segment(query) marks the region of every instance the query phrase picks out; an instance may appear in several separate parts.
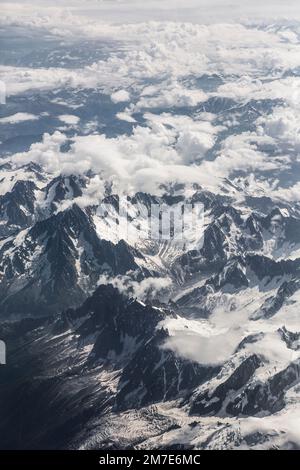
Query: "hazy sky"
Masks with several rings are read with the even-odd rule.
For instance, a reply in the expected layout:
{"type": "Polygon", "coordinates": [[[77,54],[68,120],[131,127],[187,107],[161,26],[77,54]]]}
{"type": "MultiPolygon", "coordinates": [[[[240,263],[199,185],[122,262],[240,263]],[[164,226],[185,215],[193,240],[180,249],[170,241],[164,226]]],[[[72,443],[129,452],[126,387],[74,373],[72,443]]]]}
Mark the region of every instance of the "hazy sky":
{"type": "Polygon", "coordinates": [[[151,0],[147,1],[143,0],[62,0],[58,1],[42,0],[10,0],[2,3],[2,10],[5,13],[16,13],[20,12],[24,13],[22,6],[30,11],[39,9],[43,13],[43,7],[66,7],[77,10],[82,14],[96,16],[104,20],[118,22],[152,20],[167,20],[201,22],[211,22],[236,20],[242,18],[275,18],[279,17],[300,18],[300,7],[299,0],[289,0],[284,2],[279,0],[253,0],[248,2],[237,0],[151,0]]]}

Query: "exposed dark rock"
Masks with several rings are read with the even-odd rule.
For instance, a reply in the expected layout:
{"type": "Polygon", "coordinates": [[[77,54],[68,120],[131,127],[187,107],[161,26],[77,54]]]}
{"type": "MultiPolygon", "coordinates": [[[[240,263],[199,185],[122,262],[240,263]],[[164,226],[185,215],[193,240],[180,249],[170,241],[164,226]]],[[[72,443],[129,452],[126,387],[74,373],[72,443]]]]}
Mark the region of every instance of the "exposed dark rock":
{"type": "MultiPolygon", "coordinates": [[[[224,403],[231,392],[238,392],[246,385],[253,375],[256,369],[261,366],[261,361],[258,356],[254,354],[245,359],[224,382],[220,383],[214,391],[209,390],[199,395],[197,395],[192,399],[190,411],[191,414],[202,415],[217,414],[221,409],[224,403]]],[[[230,406],[227,405],[226,411],[230,412],[230,406]]]]}

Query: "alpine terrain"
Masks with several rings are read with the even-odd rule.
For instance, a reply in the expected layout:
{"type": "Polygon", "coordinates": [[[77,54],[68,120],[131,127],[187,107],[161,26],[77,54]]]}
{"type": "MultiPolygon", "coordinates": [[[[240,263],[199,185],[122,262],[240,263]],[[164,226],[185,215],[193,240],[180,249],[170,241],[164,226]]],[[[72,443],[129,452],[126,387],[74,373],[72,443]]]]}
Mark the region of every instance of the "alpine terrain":
{"type": "Polygon", "coordinates": [[[0,448],[12,449],[300,449],[300,99],[300,23],[295,19],[203,20],[194,2],[177,20],[170,0],[170,18],[148,17],[147,10],[124,6],[124,21],[116,20],[117,6],[104,7],[94,2],[98,16],[74,0],[68,10],[43,4],[39,12],[7,7],[0,21],[0,78],[3,91],[0,112],[0,336],[6,347],[6,364],[0,365],[0,448]],[[180,218],[183,239],[174,237],[175,214],[180,218]],[[158,210],[157,234],[149,228],[150,219],[158,210]],[[164,237],[161,221],[165,215],[173,214],[164,237]],[[188,217],[188,211],[198,208],[196,225],[188,217]]]}

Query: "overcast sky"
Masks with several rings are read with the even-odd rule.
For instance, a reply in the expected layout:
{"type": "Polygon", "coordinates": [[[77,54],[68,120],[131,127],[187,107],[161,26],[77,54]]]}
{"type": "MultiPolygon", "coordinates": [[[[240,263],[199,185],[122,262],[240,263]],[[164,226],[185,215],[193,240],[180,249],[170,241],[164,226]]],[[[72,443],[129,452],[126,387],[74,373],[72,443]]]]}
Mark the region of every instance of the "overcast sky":
{"type": "Polygon", "coordinates": [[[43,7],[58,7],[60,6],[75,9],[82,14],[96,16],[107,21],[119,22],[153,20],[167,20],[201,22],[234,21],[241,18],[276,18],[281,17],[296,18],[300,18],[300,5],[299,0],[290,0],[286,1],[278,0],[254,0],[250,1],[230,0],[117,0],[62,0],[58,1],[44,0],[10,0],[2,3],[2,10],[6,13],[17,13],[23,11],[21,4],[29,11],[40,9],[43,13],[43,7]]]}

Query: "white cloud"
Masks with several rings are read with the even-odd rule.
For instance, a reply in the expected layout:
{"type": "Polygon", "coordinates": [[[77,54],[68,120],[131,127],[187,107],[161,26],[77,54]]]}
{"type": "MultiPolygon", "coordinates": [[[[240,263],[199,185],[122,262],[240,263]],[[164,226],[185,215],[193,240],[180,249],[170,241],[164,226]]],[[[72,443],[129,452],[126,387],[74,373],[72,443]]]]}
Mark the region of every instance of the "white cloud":
{"type": "Polygon", "coordinates": [[[187,129],[180,133],[176,145],[176,149],[179,150],[184,157],[186,162],[191,162],[199,160],[204,158],[208,150],[212,148],[215,142],[215,130],[210,123],[204,123],[203,129],[187,129]]]}
{"type": "Polygon", "coordinates": [[[299,203],[300,197],[300,182],[297,182],[297,183],[287,188],[285,188],[279,187],[274,190],[272,194],[275,199],[283,201],[291,202],[295,202],[299,203]]]}
{"type": "Polygon", "coordinates": [[[74,69],[52,68],[33,68],[6,66],[0,65],[0,78],[5,84],[7,97],[29,91],[46,90],[83,87],[90,88],[95,88],[99,82],[99,78],[97,78],[97,74],[89,73],[88,69],[74,69]]]}
{"type": "MultiPolygon", "coordinates": [[[[216,92],[212,94],[214,96],[230,98],[238,102],[247,102],[250,100],[279,100],[294,108],[300,109],[300,76],[281,78],[281,73],[280,76],[261,80],[256,78],[252,78],[248,76],[243,76],[233,81],[231,80],[220,86],[218,88],[216,92]]],[[[295,61],[295,69],[299,66],[295,61]]]]}
{"type": "Polygon", "coordinates": [[[228,360],[240,342],[243,338],[245,334],[244,326],[246,322],[246,314],[238,311],[231,312],[224,309],[219,309],[211,316],[209,320],[197,319],[187,319],[179,316],[173,319],[167,319],[160,324],[169,331],[170,336],[163,346],[176,352],[178,355],[197,362],[204,365],[216,365],[221,364],[228,360]]]}
{"type": "Polygon", "coordinates": [[[29,113],[25,113],[19,112],[18,113],[8,116],[1,118],[0,119],[0,124],[15,124],[26,121],[38,120],[39,118],[40,117],[29,113]]]}
{"type": "Polygon", "coordinates": [[[125,90],[119,90],[115,92],[111,95],[111,98],[114,103],[118,103],[130,101],[130,94],[125,90]]]}
{"type": "Polygon", "coordinates": [[[130,123],[135,123],[136,121],[130,114],[130,112],[126,111],[124,112],[120,112],[116,114],[116,117],[120,120],[126,121],[130,123]]]}
{"type": "Polygon", "coordinates": [[[241,339],[241,333],[238,331],[232,330],[228,330],[220,334],[216,334],[208,337],[197,334],[191,334],[183,331],[175,336],[171,336],[165,343],[165,347],[174,351],[179,355],[204,365],[216,365],[221,364],[230,358],[241,339]]]}
{"type": "Polygon", "coordinates": [[[200,103],[205,102],[208,98],[207,94],[199,89],[189,89],[174,80],[169,82],[161,83],[158,85],[147,86],[142,90],[140,99],[139,100],[134,108],[134,111],[147,108],[160,108],[183,107],[193,107],[200,103]]]}
{"type": "Polygon", "coordinates": [[[60,146],[67,140],[65,135],[56,131],[53,135],[45,134],[42,142],[33,144],[28,152],[16,154],[10,158],[18,166],[30,161],[34,161],[44,166],[47,171],[54,174],[61,173],[67,174],[76,173],[81,174],[91,169],[103,178],[113,182],[114,189],[128,193],[139,191],[147,191],[153,193],[160,193],[159,185],[170,183],[197,183],[217,192],[221,182],[234,171],[243,171],[248,174],[255,171],[283,168],[283,162],[273,159],[258,149],[258,144],[269,143],[270,137],[247,132],[241,134],[230,136],[223,141],[221,149],[214,160],[210,161],[205,160],[205,154],[214,144],[217,135],[222,128],[213,125],[213,117],[204,113],[196,118],[166,114],[156,115],[149,113],[144,116],[147,120],[147,127],[136,126],[131,135],[123,135],[112,138],[99,134],[83,136],[75,136],[69,152],[60,152],[60,146]]]}
{"type": "Polygon", "coordinates": [[[148,278],[144,279],[140,282],[132,280],[129,276],[122,276],[110,277],[106,275],[102,275],[98,281],[98,285],[104,285],[111,284],[121,292],[130,297],[134,297],[141,301],[150,301],[158,298],[165,295],[171,287],[172,283],[171,279],[167,278],[148,278]]]}
{"type": "MultiPolygon", "coordinates": [[[[53,135],[45,134],[42,142],[33,144],[28,152],[19,153],[11,157],[12,161],[19,166],[27,162],[34,161],[42,165],[46,171],[53,173],[61,172],[66,174],[75,173],[81,174],[91,169],[96,172],[100,172],[103,178],[117,182],[120,190],[130,191],[147,190],[154,193],[158,191],[158,185],[162,183],[175,182],[193,183],[207,178],[201,167],[193,165],[194,161],[203,159],[205,153],[214,143],[219,128],[214,126],[211,121],[211,116],[204,115],[193,119],[186,116],[180,116],[164,114],[158,116],[149,113],[145,115],[147,122],[147,127],[136,126],[131,136],[123,135],[113,138],[108,138],[100,134],[96,134],[85,136],[75,136],[69,152],[60,152],[60,147],[66,140],[66,135],[56,131],[53,135]]],[[[214,184],[215,176],[211,183],[214,184]]]]}
{"type": "Polygon", "coordinates": [[[22,153],[18,153],[9,158],[16,167],[20,167],[23,165],[32,161],[37,163],[41,165],[45,170],[51,173],[55,173],[60,171],[62,167],[62,163],[60,160],[60,148],[62,144],[66,142],[66,136],[60,132],[56,131],[53,135],[44,134],[42,142],[32,144],[29,151],[22,153]]]}
{"type": "Polygon", "coordinates": [[[299,152],[300,150],[300,124],[299,109],[288,106],[275,108],[271,114],[260,118],[256,121],[259,127],[257,131],[272,138],[280,147],[284,152],[292,150],[299,152]]]}
{"type": "MultiPolygon", "coordinates": [[[[251,91],[258,93],[262,83],[257,79],[257,75],[278,77],[278,73],[290,68],[300,66],[300,44],[286,44],[277,32],[234,24],[206,25],[171,23],[145,23],[110,27],[102,23],[96,29],[100,38],[104,38],[122,41],[124,52],[110,55],[108,59],[98,61],[81,69],[43,68],[36,69],[7,66],[0,66],[0,79],[6,83],[8,96],[29,90],[46,89],[54,89],[70,87],[100,88],[117,99],[128,100],[131,86],[141,94],[137,107],[166,106],[193,106],[206,100],[207,96],[204,92],[181,81],[182,77],[198,77],[205,73],[211,74],[234,75],[242,78],[230,82],[219,88],[219,94],[235,97],[248,96],[251,91]],[[161,82],[144,88],[149,79],[161,82]]],[[[271,93],[273,84],[266,83],[261,91],[271,93]]],[[[82,31],[78,34],[84,35],[82,31]]]]}
{"type": "Polygon", "coordinates": [[[79,123],[80,119],[78,116],[74,115],[70,115],[66,114],[67,115],[62,115],[58,116],[58,119],[66,124],[71,125],[75,125],[79,123]]]}

